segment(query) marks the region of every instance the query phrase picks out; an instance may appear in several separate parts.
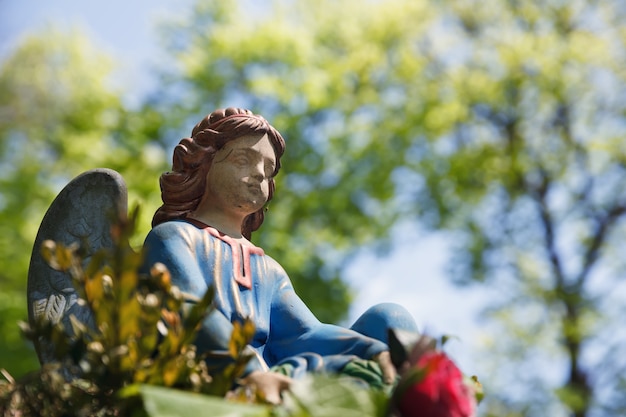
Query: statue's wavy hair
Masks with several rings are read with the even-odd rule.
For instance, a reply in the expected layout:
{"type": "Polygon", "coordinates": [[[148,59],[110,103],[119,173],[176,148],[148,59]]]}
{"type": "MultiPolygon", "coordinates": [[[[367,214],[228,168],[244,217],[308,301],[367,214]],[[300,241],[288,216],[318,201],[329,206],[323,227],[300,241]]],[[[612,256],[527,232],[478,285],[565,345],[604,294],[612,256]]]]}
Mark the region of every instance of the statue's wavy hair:
{"type": "MultiPolygon", "coordinates": [[[[206,178],[216,153],[229,141],[248,135],[260,136],[267,134],[276,155],[276,167],[269,181],[269,191],[268,202],[272,198],[275,189],[274,178],[280,168],[280,159],[285,149],[285,142],[280,133],[261,116],[253,114],[250,110],[238,108],[228,108],[214,111],[199,122],[192,130],[191,137],[182,139],[174,149],[172,170],[161,175],[160,180],[161,195],[163,204],[155,213],[152,222],[152,227],[169,220],[185,218],[188,214],[196,209],[202,198],[206,187],[206,178]]],[[[260,227],[264,219],[265,207],[247,216],[242,223],[242,235],[249,239],[252,233],[260,227]]]]}

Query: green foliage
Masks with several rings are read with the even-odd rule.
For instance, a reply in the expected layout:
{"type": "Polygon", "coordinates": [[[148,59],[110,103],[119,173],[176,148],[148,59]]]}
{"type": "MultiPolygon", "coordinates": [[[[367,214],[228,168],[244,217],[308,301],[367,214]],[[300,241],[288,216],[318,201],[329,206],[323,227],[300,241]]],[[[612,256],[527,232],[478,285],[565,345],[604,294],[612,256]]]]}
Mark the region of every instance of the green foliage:
{"type": "Polygon", "coordinates": [[[388,415],[388,396],[379,390],[371,390],[355,384],[354,380],[323,375],[314,375],[295,383],[292,392],[287,393],[283,406],[272,408],[257,404],[248,404],[226,401],[222,399],[152,386],[141,386],[139,390],[145,409],[146,415],[150,417],[181,416],[191,416],[204,415],[208,413],[212,416],[279,417],[311,417],[338,416],[381,417],[388,415]]]}
{"type": "MultiPolygon", "coordinates": [[[[0,63],[0,191],[0,250],[2,254],[0,320],[0,332],[3,336],[0,345],[0,366],[18,375],[37,368],[36,356],[32,348],[20,338],[17,321],[26,319],[26,276],[33,242],[43,215],[58,191],[72,178],[86,170],[98,167],[109,167],[123,174],[128,184],[130,200],[148,207],[156,207],[159,201],[158,176],[167,168],[167,159],[161,145],[155,139],[162,123],[154,111],[142,108],[138,114],[125,108],[119,91],[112,87],[111,76],[113,63],[80,32],[47,29],[24,40],[7,59],[0,63]]],[[[149,227],[149,219],[142,219],[139,238],[134,237],[134,245],[140,244],[149,227]]]]}
{"type": "Polygon", "coordinates": [[[228,402],[216,397],[206,396],[175,390],[167,389],[159,387],[145,385],[138,388],[140,396],[142,400],[146,417],[153,417],[190,416],[198,416],[210,414],[213,417],[227,417],[231,416],[252,417],[269,417],[272,415],[270,409],[266,406],[228,402]]]}
{"type": "MultiPolygon", "coordinates": [[[[468,111],[468,117],[449,127],[441,143],[448,143],[447,153],[435,152],[423,175],[446,180],[430,183],[426,194],[443,208],[442,225],[461,229],[460,251],[453,271],[458,282],[485,281],[513,294],[498,301],[491,311],[491,318],[503,321],[496,326],[513,337],[496,339],[505,372],[491,384],[512,387],[533,403],[505,401],[509,409],[525,410],[526,415],[545,415],[550,406],[559,411],[558,402],[577,416],[589,415],[602,398],[601,390],[613,388],[591,381],[612,378],[603,370],[617,365],[623,371],[623,362],[606,350],[601,318],[614,321],[619,316],[600,313],[603,305],[617,300],[596,288],[601,279],[617,284],[624,267],[607,256],[625,234],[621,222],[626,206],[622,191],[626,187],[623,149],[613,148],[617,136],[623,136],[626,101],[608,90],[622,90],[625,84],[624,63],[623,14],[615,2],[591,3],[531,2],[463,5],[452,1],[469,51],[461,66],[445,68],[446,84],[468,111]],[[568,362],[561,387],[554,392],[542,376],[519,373],[519,366],[534,367],[559,357],[568,362]],[[587,362],[582,358],[590,351],[606,352],[587,362]]],[[[623,346],[624,337],[608,338],[623,346]]]]}
{"type": "Polygon", "coordinates": [[[142,254],[133,250],[128,243],[134,232],[139,212],[135,209],[129,219],[119,219],[112,228],[113,247],[102,249],[94,254],[87,266],[83,269],[78,244],[69,247],[50,241],[43,242],[42,253],[50,266],[71,276],[81,305],[92,312],[92,321],[84,324],[71,315],[71,330],[65,329],[62,322],[55,323],[42,319],[31,327],[24,325],[25,333],[41,349],[53,348],[55,362],[44,365],[42,369],[0,389],[0,413],[22,413],[29,415],[61,416],[70,413],[93,415],[114,415],[136,409],[143,388],[128,388],[134,384],[146,384],[184,389],[191,391],[224,395],[241,375],[249,357],[242,352],[254,335],[254,327],[249,320],[234,326],[229,352],[234,363],[215,379],[210,376],[203,358],[197,356],[193,342],[196,332],[202,321],[212,310],[214,291],[210,290],[200,299],[184,293],[171,284],[169,273],[162,264],[155,264],[147,275],[140,273],[142,254]]]}
{"type": "Polygon", "coordinates": [[[361,416],[382,417],[388,414],[388,396],[381,390],[365,389],[356,385],[353,380],[337,378],[326,376],[317,376],[306,380],[294,385],[293,391],[286,396],[284,410],[277,410],[278,415],[298,417],[347,416],[361,416]]]}
{"type": "Polygon", "coordinates": [[[19,338],[15,320],[26,318],[26,272],[30,253],[39,222],[52,199],[59,180],[70,178],[76,171],[79,162],[103,153],[107,149],[103,141],[99,147],[92,139],[105,134],[119,106],[118,97],[104,86],[104,78],[110,69],[110,63],[88,50],[83,37],[50,33],[43,38],[31,38],[0,66],[0,174],[0,188],[2,192],[0,202],[0,251],[4,260],[0,274],[4,293],[11,296],[17,303],[0,303],[0,332],[8,338],[1,351],[2,366],[21,371],[36,368],[36,359],[31,348],[26,347],[19,338]],[[19,351],[31,351],[30,358],[19,357],[19,351]],[[62,164],[58,158],[68,158],[62,164]]]}
{"type": "Polygon", "coordinates": [[[258,404],[248,404],[175,390],[145,385],[136,388],[143,404],[142,414],[150,417],[173,416],[193,416],[210,414],[211,416],[282,417],[328,417],[340,415],[366,417],[382,417],[388,415],[388,396],[382,391],[365,388],[355,383],[354,380],[323,375],[312,375],[301,381],[294,383],[293,390],[285,395],[284,404],[273,408],[258,404]]]}

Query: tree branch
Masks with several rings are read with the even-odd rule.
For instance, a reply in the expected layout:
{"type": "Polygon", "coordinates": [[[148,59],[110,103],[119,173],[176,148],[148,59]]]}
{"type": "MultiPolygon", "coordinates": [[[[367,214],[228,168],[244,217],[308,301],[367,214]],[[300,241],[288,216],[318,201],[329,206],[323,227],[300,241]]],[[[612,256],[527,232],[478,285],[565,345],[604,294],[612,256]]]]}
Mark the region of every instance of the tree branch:
{"type": "Polygon", "coordinates": [[[575,281],[576,287],[581,287],[585,282],[591,269],[599,258],[599,252],[607,237],[614,223],[620,219],[620,217],[626,213],[626,203],[621,203],[614,206],[607,212],[605,216],[596,219],[596,229],[591,242],[584,254],[581,269],[575,281]]]}
{"type": "Polygon", "coordinates": [[[546,200],[551,183],[550,182],[549,176],[543,168],[540,167],[541,183],[537,185],[533,185],[526,181],[529,192],[531,196],[535,197],[536,201],[538,205],[541,223],[544,230],[544,243],[554,276],[556,280],[556,287],[561,289],[565,284],[565,277],[555,240],[555,232],[554,221],[546,200]]]}

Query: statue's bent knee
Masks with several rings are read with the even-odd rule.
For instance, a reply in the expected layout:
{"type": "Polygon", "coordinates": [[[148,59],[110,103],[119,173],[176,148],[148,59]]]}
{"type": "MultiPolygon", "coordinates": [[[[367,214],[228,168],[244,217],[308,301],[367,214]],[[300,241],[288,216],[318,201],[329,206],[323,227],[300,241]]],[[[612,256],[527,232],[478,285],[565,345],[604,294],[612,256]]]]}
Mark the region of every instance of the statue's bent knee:
{"type": "Polygon", "coordinates": [[[392,303],[381,303],[371,307],[356,320],[351,329],[365,335],[387,343],[387,332],[389,328],[397,329],[414,332],[418,332],[417,326],[413,317],[405,308],[398,304],[392,303]]]}

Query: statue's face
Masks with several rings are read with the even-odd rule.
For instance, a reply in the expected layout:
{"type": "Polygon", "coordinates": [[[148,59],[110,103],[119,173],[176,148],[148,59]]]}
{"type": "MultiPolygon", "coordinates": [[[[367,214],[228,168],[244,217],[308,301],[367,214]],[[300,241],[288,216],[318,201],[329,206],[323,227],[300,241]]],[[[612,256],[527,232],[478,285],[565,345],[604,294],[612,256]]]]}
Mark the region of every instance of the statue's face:
{"type": "Polygon", "coordinates": [[[269,182],[276,166],[276,159],[275,152],[266,134],[262,136],[245,136],[232,140],[216,153],[207,177],[207,182],[205,200],[215,208],[227,213],[232,212],[246,215],[256,212],[267,202],[269,194],[269,182]]]}

